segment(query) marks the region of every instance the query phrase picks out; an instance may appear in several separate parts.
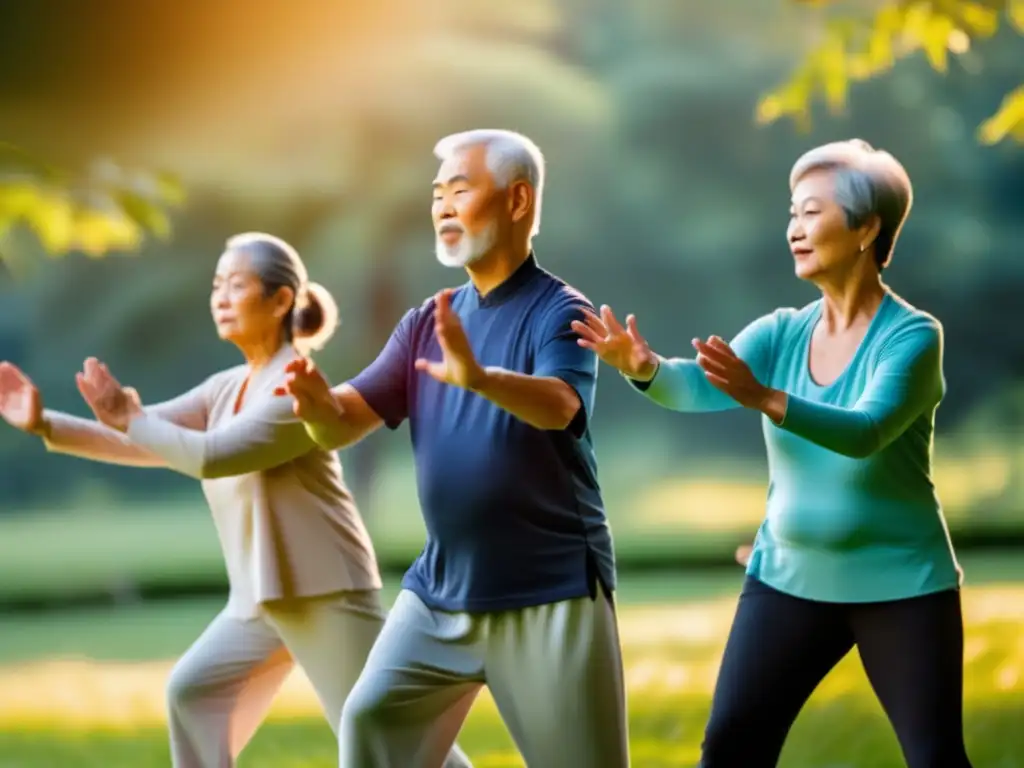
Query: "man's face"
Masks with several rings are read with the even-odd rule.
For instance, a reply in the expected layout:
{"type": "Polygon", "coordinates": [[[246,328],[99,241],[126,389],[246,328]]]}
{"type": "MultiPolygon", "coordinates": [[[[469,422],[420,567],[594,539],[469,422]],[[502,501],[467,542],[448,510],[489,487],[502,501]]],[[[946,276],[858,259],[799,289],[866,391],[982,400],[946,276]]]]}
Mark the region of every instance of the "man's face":
{"type": "Polygon", "coordinates": [[[500,213],[506,210],[504,190],[498,189],[486,163],[486,149],[478,145],[458,152],[442,163],[433,185],[432,217],[436,236],[436,257],[442,265],[461,268],[473,263],[490,251],[498,237],[498,221],[500,213]]]}

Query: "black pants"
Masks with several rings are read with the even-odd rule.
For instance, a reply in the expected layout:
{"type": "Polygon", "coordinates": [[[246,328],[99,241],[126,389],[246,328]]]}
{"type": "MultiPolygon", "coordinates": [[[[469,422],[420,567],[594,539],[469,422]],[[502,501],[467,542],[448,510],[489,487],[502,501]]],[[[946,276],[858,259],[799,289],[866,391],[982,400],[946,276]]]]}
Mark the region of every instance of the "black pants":
{"type": "Polygon", "coordinates": [[[788,596],[748,576],[742,592],[719,673],[703,745],[702,768],[773,768],[777,764],[785,739],[800,710],[823,678],[856,645],[867,676],[895,731],[909,768],[971,768],[963,740],[963,626],[959,591],[952,590],[904,600],[857,604],[821,603],[788,596]]]}

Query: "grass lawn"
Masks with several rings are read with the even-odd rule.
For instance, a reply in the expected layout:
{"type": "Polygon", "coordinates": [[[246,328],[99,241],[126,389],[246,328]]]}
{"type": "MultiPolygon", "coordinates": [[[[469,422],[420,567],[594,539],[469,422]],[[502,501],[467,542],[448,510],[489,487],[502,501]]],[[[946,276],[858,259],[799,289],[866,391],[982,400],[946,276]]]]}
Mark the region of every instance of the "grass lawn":
{"type": "MultiPolygon", "coordinates": [[[[6,624],[0,639],[0,768],[117,767],[145,768],[169,765],[163,726],[162,685],[171,662],[219,607],[217,601],[194,602],[20,618],[6,624]]],[[[710,693],[741,576],[738,572],[703,578],[673,574],[626,577],[620,591],[622,635],[629,693],[633,764],[639,768],[694,765],[710,693]]],[[[977,768],[1010,768],[1024,763],[1024,582],[1013,558],[964,562],[971,583],[964,595],[967,626],[966,725],[969,748],[977,768]]],[[[781,765],[803,768],[882,768],[902,765],[896,743],[853,655],[829,677],[798,720],[781,765]]],[[[319,717],[306,679],[296,673],[281,692],[271,716],[240,760],[242,768],[325,768],[336,765],[335,747],[327,726],[319,717]]],[[[460,740],[479,768],[522,765],[489,697],[485,694],[478,700],[460,740]]]]}

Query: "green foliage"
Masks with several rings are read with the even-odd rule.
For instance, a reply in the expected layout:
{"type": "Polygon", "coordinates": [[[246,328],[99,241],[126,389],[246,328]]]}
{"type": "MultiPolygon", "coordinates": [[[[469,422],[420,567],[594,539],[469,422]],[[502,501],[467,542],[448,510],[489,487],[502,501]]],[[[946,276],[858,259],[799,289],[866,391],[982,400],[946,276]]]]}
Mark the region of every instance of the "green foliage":
{"type": "Polygon", "coordinates": [[[982,141],[987,144],[994,144],[999,142],[1009,135],[1018,141],[1024,142],[1024,85],[1021,85],[1006,96],[997,112],[980,127],[979,134],[982,141]]]}
{"type": "MultiPolygon", "coordinates": [[[[793,0],[799,4],[815,9],[823,21],[816,31],[817,42],[785,83],[763,97],[757,106],[756,119],[761,125],[790,117],[802,131],[810,130],[812,105],[816,97],[822,97],[830,113],[841,113],[845,109],[851,84],[885,74],[900,60],[922,53],[935,71],[943,75],[948,71],[950,54],[965,55],[976,42],[994,37],[1003,16],[1018,33],[1024,34],[1024,0],[890,0],[875,6],[873,15],[858,9],[837,11],[835,0],[793,0]]],[[[995,144],[1008,137],[1024,142],[1024,89],[1023,85],[1007,95],[995,114],[978,128],[978,139],[985,144],[995,144]]]]}
{"type": "Polygon", "coordinates": [[[61,255],[77,250],[95,258],[113,251],[129,252],[138,248],[148,234],[164,240],[171,234],[171,224],[168,209],[184,202],[184,192],[178,180],[171,174],[129,170],[107,160],[97,162],[83,172],[77,173],[41,162],[19,147],[0,143],[0,238],[17,225],[27,226],[50,255],[61,255]]]}

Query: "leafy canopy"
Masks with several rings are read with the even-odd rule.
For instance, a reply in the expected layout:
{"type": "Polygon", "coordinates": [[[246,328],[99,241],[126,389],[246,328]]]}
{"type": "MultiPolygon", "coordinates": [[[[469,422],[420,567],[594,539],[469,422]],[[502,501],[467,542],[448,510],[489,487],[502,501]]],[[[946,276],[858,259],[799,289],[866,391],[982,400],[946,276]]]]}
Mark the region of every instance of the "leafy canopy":
{"type": "MultiPolygon", "coordinates": [[[[863,2],[848,10],[837,0],[792,0],[807,7],[809,12],[823,14],[816,43],[787,81],[763,97],[757,107],[756,120],[764,125],[785,118],[793,120],[802,131],[810,128],[812,103],[820,96],[833,114],[845,110],[851,85],[886,73],[900,60],[922,53],[935,71],[942,74],[948,71],[950,54],[963,55],[977,42],[992,38],[1004,22],[1024,36],[1024,0],[891,0],[874,4],[865,11],[863,2]]],[[[1023,84],[1006,95],[997,111],[978,128],[978,139],[984,144],[993,145],[1009,137],[1024,142],[1024,88],[1023,84]]]]}

